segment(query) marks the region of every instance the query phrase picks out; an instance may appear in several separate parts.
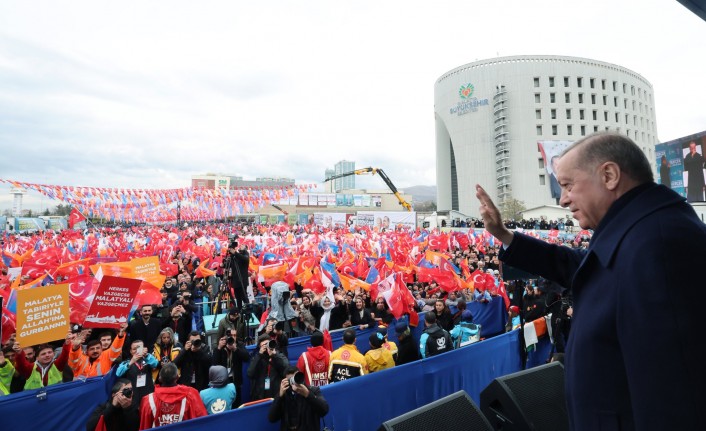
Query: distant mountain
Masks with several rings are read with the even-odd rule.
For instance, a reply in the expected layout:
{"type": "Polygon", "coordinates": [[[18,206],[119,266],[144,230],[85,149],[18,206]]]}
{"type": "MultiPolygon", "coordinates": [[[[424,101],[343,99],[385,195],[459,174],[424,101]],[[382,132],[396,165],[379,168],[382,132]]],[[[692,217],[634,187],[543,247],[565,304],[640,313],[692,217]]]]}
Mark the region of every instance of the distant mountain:
{"type": "Polygon", "coordinates": [[[419,185],[401,189],[406,194],[412,195],[414,202],[426,202],[431,201],[436,203],[437,195],[437,186],[432,186],[419,185]]]}

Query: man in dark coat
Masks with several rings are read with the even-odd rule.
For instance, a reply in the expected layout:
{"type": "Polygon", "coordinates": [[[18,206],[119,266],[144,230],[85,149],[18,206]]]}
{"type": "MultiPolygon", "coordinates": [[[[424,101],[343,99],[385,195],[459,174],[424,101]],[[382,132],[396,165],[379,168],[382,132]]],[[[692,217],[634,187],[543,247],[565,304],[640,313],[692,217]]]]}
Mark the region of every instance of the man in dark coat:
{"type": "Polygon", "coordinates": [[[248,272],[249,268],[249,254],[245,245],[239,245],[238,241],[232,240],[228,247],[227,262],[224,262],[224,266],[228,272],[227,275],[234,293],[237,308],[242,309],[244,304],[250,303],[247,295],[247,291],[249,276],[248,272]]]}
{"type": "Polygon", "coordinates": [[[329,409],[328,403],[322,395],[319,388],[305,384],[303,374],[295,367],[289,366],[286,371],[285,378],[281,380],[278,392],[269,410],[268,418],[271,423],[280,421],[280,430],[320,431],[321,418],[327,414],[329,409]],[[297,383],[295,374],[301,379],[297,383]]]}
{"type": "Polygon", "coordinates": [[[572,430],[620,429],[626,430],[698,429],[704,426],[701,408],[706,402],[706,370],[703,366],[706,345],[700,342],[702,309],[706,299],[702,273],[706,228],[683,198],[663,185],[655,185],[650,164],[638,146],[622,135],[605,132],[582,139],[566,150],[560,159],[558,177],[562,190],[561,204],[570,210],[583,229],[594,229],[594,234],[587,250],[554,245],[505,229],[500,214],[482,186],[475,187],[486,229],[503,243],[502,260],[513,266],[536,273],[571,289],[574,302],[571,333],[566,350],[566,396],[572,430]]]}

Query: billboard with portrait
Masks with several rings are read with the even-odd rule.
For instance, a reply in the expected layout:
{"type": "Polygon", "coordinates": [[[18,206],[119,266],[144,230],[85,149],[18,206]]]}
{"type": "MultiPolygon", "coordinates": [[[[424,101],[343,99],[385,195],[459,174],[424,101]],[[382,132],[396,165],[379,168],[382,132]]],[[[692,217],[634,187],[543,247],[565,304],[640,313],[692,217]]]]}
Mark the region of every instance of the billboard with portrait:
{"type": "Polygon", "coordinates": [[[657,172],[656,181],[669,187],[686,198],[690,202],[704,202],[706,198],[705,194],[706,188],[704,166],[705,168],[704,150],[706,146],[706,131],[655,145],[655,153],[657,172]]]}
{"type": "Polygon", "coordinates": [[[358,211],[356,217],[356,224],[359,226],[367,226],[374,229],[385,231],[397,228],[408,229],[416,229],[416,212],[403,212],[381,211],[374,211],[370,212],[366,211],[358,211]]]}
{"type": "Polygon", "coordinates": [[[543,159],[549,182],[551,197],[558,200],[561,196],[561,191],[556,176],[556,163],[561,153],[567,148],[573,144],[573,141],[538,141],[537,144],[543,159]]]}
{"type": "Polygon", "coordinates": [[[345,227],[347,219],[347,213],[314,213],[314,224],[326,228],[345,227]]]}

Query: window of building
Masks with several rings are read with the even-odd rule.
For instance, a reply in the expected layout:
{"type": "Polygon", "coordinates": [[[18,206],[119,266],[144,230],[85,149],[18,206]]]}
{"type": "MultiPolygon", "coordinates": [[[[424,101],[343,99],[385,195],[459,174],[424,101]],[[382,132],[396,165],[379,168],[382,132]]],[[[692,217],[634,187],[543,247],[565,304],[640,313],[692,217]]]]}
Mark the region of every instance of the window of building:
{"type": "Polygon", "coordinates": [[[570,85],[570,78],[568,77],[564,77],[564,87],[569,87],[570,85]]]}
{"type": "Polygon", "coordinates": [[[590,88],[593,89],[595,88],[595,78],[590,78],[589,82],[590,84],[590,88]]]}
{"type": "Polygon", "coordinates": [[[580,104],[583,104],[584,102],[584,95],[583,93],[579,93],[578,96],[578,100],[580,104]]]}
{"type": "Polygon", "coordinates": [[[581,125],[580,128],[581,136],[585,136],[586,134],[586,127],[585,125],[581,125]]]}
{"type": "Polygon", "coordinates": [[[626,97],[624,100],[624,109],[628,109],[628,100],[626,97]]]}
{"type": "Polygon", "coordinates": [[[636,109],[636,102],[634,99],[632,102],[632,110],[635,111],[636,109]]]}
{"type": "Polygon", "coordinates": [[[565,101],[566,103],[570,103],[571,102],[570,93],[565,93],[565,101]]]}
{"type": "Polygon", "coordinates": [[[598,127],[596,124],[593,128],[593,132],[598,132],[598,127]]]}
{"type": "Polygon", "coordinates": [[[555,103],[556,101],[556,94],[554,93],[550,93],[550,103],[555,103]]]}
{"type": "Polygon", "coordinates": [[[606,90],[606,81],[607,80],[603,79],[601,81],[602,90],[606,90]]]}
{"type": "Polygon", "coordinates": [[[603,95],[602,99],[603,101],[603,105],[606,106],[607,104],[607,95],[603,95]]]}
{"type": "Polygon", "coordinates": [[[552,135],[557,135],[557,125],[552,125],[552,135]]]}
{"type": "Polygon", "coordinates": [[[593,115],[592,116],[594,121],[597,121],[597,110],[593,110],[592,113],[593,115]]]}
{"type": "Polygon", "coordinates": [[[614,115],[615,119],[615,122],[618,123],[619,121],[619,113],[617,112],[616,111],[614,115]]]}
{"type": "Polygon", "coordinates": [[[585,114],[585,113],[584,109],[580,109],[579,112],[579,118],[580,120],[584,120],[585,114]]]}
{"type": "Polygon", "coordinates": [[[596,94],[592,94],[591,97],[591,103],[595,105],[596,103],[596,94]]]}
{"type": "Polygon", "coordinates": [[[617,90],[618,84],[618,82],[617,81],[613,81],[612,85],[613,87],[613,91],[619,91],[617,90]]]}
{"type": "Polygon", "coordinates": [[[631,86],[631,95],[634,96],[635,96],[635,86],[631,86]]]}
{"type": "Polygon", "coordinates": [[[549,87],[554,87],[555,85],[554,77],[549,77],[549,87]]]}
{"type": "Polygon", "coordinates": [[[537,136],[541,136],[542,134],[542,127],[541,125],[537,125],[536,128],[537,136]]]}
{"type": "Polygon", "coordinates": [[[539,177],[539,182],[541,186],[547,185],[546,184],[545,176],[544,174],[540,174],[539,177]]]}
{"type": "Polygon", "coordinates": [[[642,98],[642,89],[640,88],[638,88],[638,96],[641,100],[642,98]]]}
{"type": "Polygon", "coordinates": [[[566,119],[571,119],[571,109],[566,109],[566,119]]]}
{"type": "Polygon", "coordinates": [[[626,132],[626,136],[629,137],[630,137],[630,129],[627,129],[626,132]]]}
{"type": "Polygon", "coordinates": [[[582,88],[582,77],[577,77],[577,86],[580,88],[582,88]]]}
{"type": "Polygon", "coordinates": [[[541,103],[541,100],[540,93],[535,93],[535,103],[541,103]]]}
{"type": "Polygon", "coordinates": [[[604,111],[604,121],[606,121],[607,123],[608,119],[608,111],[604,111]]]}
{"type": "Polygon", "coordinates": [[[536,109],[535,111],[536,115],[536,119],[541,119],[541,109],[536,109]]]}
{"type": "Polygon", "coordinates": [[[556,109],[551,109],[550,111],[551,119],[556,119],[556,109]]]}
{"type": "Polygon", "coordinates": [[[618,97],[616,96],[614,96],[614,107],[618,108],[616,107],[618,107],[618,97]]]}
{"type": "Polygon", "coordinates": [[[538,158],[538,168],[540,169],[544,169],[545,167],[543,158],[539,157],[541,158],[538,158]]]}
{"type": "Polygon", "coordinates": [[[540,86],[540,82],[539,77],[534,77],[534,87],[536,88],[540,86]]]}
{"type": "Polygon", "coordinates": [[[637,126],[637,117],[635,114],[633,117],[633,125],[636,126],[637,126]]]}
{"type": "Polygon", "coordinates": [[[623,93],[626,94],[627,92],[627,84],[625,83],[623,83],[623,93]]]}
{"type": "Polygon", "coordinates": [[[572,125],[567,125],[567,135],[572,135],[573,131],[572,125]]]}
{"type": "Polygon", "coordinates": [[[625,124],[629,124],[629,114],[625,114],[625,124]]]}

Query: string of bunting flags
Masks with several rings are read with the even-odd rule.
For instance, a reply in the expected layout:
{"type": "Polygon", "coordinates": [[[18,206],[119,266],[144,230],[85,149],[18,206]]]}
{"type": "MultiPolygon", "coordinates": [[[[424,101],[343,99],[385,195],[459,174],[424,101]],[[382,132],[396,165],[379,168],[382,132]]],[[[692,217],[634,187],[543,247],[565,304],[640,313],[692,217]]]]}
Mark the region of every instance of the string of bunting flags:
{"type": "Polygon", "coordinates": [[[18,188],[33,190],[51,199],[65,202],[75,207],[85,215],[91,218],[101,218],[105,220],[136,223],[143,222],[172,222],[176,220],[175,204],[180,203],[180,219],[186,221],[217,220],[253,212],[271,203],[276,203],[283,199],[307,192],[315,188],[314,184],[279,186],[271,186],[224,189],[187,188],[167,189],[133,189],[69,186],[28,183],[0,178],[0,183],[6,183],[18,188]]]}

